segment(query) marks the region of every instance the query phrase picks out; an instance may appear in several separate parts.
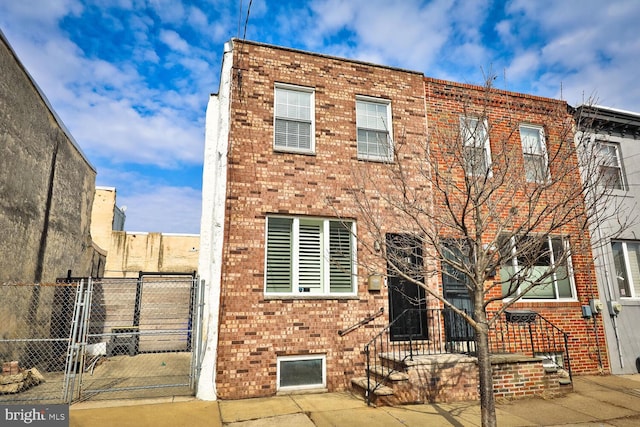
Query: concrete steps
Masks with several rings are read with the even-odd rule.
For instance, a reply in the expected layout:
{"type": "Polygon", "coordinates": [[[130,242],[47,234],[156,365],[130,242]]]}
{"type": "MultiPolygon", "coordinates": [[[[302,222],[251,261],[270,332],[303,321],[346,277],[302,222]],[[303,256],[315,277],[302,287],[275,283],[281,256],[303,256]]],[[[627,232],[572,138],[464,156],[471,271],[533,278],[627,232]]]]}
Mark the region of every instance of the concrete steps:
{"type": "MultiPolygon", "coordinates": [[[[352,390],[376,406],[431,402],[432,403],[445,403],[478,399],[478,383],[477,362],[475,358],[467,355],[449,353],[436,355],[417,356],[410,360],[395,360],[379,354],[380,364],[370,370],[370,382],[368,390],[366,376],[351,379],[352,390]]],[[[558,366],[544,363],[539,359],[516,354],[505,354],[492,357],[494,368],[494,386],[497,393],[509,398],[539,395],[550,395],[565,394],[574,388],[567,371],[558,366]],[[524,386],[525,380],[512,378],[530,378],[531,386],[524,386]]]]}

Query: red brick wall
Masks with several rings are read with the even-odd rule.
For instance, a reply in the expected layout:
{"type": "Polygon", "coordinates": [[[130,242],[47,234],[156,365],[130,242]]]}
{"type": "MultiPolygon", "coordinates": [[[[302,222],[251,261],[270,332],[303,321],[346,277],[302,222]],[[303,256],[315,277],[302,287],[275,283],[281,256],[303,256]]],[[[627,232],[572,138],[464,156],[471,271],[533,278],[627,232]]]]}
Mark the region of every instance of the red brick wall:
{"type": "MultiPolygon", "coordinates": [[[[255,44],[235,41],[231,110],[230,144],[224,245],[217,373],[217,390],[220,398],[227,399],[273,395],[276,391],[276,356],[308,354],[327,354],[327,386],[332,391],[348,388],[351,377],[364,374],[363,346],[388,320],[387,290],[367,291],[367,271],[359,266],[357,297],[349,299],[273,299],[264,296],[265,217],[273,213],[327,217],[350,217],[360,224],[350,191],[353,186],[353,172],[364,170],[376,179],[368,183],[370,190],[375,185],[388,192],[394,191],[384,179],[387,169],[383,163],[357,161],[355,98],[358,94],[391,100],[394,141],[408,143],[402,154],[404,164],[415,169],[425,166],[424,144],[428,139],[425,120],[425,80],[421,74],[255,44]],[[275,83],[286,83],[315,88],[315,155],[273,152],[273,103],[275,83]],[[380,309],[385,307],[385,314],[366,326],[341,337],[337,333],[380,309]]],[[[364,227],[358,227],[358,259],[366,263],[368,256],[363,246],[370,243],[364,227]]],[[[454,105],[445,100],[437,106],[433,97],[427,96],[431,121],[438,111],[453,111],[454,105]]],[[[526,114],[544,115],[548,100],[525,97],[534,107],[526,114]]],[[[586,372],[596,370],[589,355],[578,358],[577,368],[586,372]]],[[[381,200],[374,200],[383,218],[392,218],[390,211],[381,200]]],[[[580,294],[584,293],[585,281],[594,276],[588,272],[580,272],[580,294]]],[[[576,344],[589,343],[589,331],[575,327],[584,334],[576,344]]],[[[410,184],[428,195],[425,183],[413,180],[410,184]]],[[[579,312],[580,303],[567,306],[568,313],[579,312]]],[[[567,324],[568,314],[558,319],[567,324]]],[[[580,264],[590,268],[588,262],[579,260],[580,264]]],[[[550,311],[555,312],[556,305],[550,305],[550,311]]],[[[439,83],[428,79],[427,85],[439,83]]],[[[571,319],[566,326],[575,326],[571,319]]]]}
{"type": "MultiPolygon", "coordinates": [[[[549,197],[560,197],[561,192],[581,187],[576,158],[568,150],[572,144],[562,145],[573,140],[573,124],[565,102],[528,95],[452,82],[426,78],[427,116],[432,159],[443,169],[455,161],[446,141],[452,138],[459,142],[459,117],[464,114],[487,117],[494,170],[507,167],[502,162],[508,161],[513,174],[507,182],[525,178],[521,144],[518,128],[520,123],[543,126],[548,153],[559,152],[558,158],[549,162],[551,176],[563,176],[562,182],[553,189],[549,197]],[[506,156],[495,155],[511,150],[506,156]]],[[[569,351],[573,373],[596,373],[600,371],[610,372],[601,319],[587,320],[582,318],[581,307],[597,295],[596,281],[593,260],[588,232],[581,229],[579,220],[564,226],[555,233],[570,237],[572,254],[571,258],[578,301],[574,302],[517,302],[512,309],[530,309],[539,313],[555,325],[569,334],[569,351]]],[[[527,199],[523,191],[512,190],[513,206],[525,206],[527,199]]],[[[584,210],[581,200],[570,207],[584,210]]],[[[500,297],[500,287],[496,287],[492,296],[500,297]]],[[[548,224],[543,223],[539,230],[545,230],[548,224]]],[[[497,195],[504,197],[498,190],[497,195]]],[[[458,179],[464,179],[461,173],[458,179]]]]}
{"type": "MultiPolygon", "coordinates": [[[[358,270],[358,296],[351,299],[280,300],[264,298],[265,216],[275,213],[333,218],[338,216],[354,218],[353,197],[349,194],[354,170],[363,166],[379,176],[386,168],[382,163],[357,161],[355,97],[361,95],[391,99],[395,138],[406,135],[425,140],[423,82],[421,74],[401,71],[264,46],[236,42],[231,122],[226,234],[223,266],[217,387],[220,398],[239,398],[274,394],[276,390],[276,356],[307,354],[327,354],[327,381],[329,390],[340,390],[349,387],[351,377],[364,374],[363,347],[379,328],[387,323],[387,315],[380,317],[367,326],[341,337],[337,333],[384,307],[387,314],[387,290],[368,292],[365,271],[358,270]],[[273,110],[274,86],[276,82],[315,88],[315,155],[279,153],[273,151],[273,110]],[[241,84],[237,80],[239,69],[242,75],[241,84]]],[[[360,245],[357,255],[361,261],[367,255],[360,245]]]]}
{"type": "Polygon", "coordinates": [[[504,398],[515,399],[532,396],[541,395],[551,396],[560,393],[559,378],[557,374],[546,374],[539,361],[529,361],[531,362],[520,361],[520,362],[492,364],[494,387],[494,394],[496,398],[504,398]]]}

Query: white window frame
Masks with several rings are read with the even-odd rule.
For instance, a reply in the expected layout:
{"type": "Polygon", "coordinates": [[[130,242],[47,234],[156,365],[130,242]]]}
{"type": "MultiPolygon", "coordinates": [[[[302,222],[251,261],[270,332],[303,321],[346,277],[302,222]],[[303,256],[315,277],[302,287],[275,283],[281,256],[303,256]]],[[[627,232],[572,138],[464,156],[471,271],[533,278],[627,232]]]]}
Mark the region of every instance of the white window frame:
{"type": "Polygon", "coordinates": [[[529,124],[520,124],[519,128],[523,154],[525,173],[525,178],[528,182],[545,183],[550,177],[548,159],[545,136],[543,127],[541,126],[529,124]],[[542,177],[539,177],[537,171],[534,171],[535,179],[529,179],[529,172],[527,168],[527,157],[534,157],[542,160],[544,169],[542,177]],[[537,152],[538,148],[529,143],[522,129],[532,130],[537,131],[540,152],[537,152]]]}
{"type": "Polygon", "coordinates": [[[315,154],[315,92],[313,88],[277,83],[274,88],[274,94],[273,147],[275,151],[279,151],[306,154],[315,154]],[[292,124],[297,123],[304,124],[308,124],[310,128],[309,143],[309,148],[297,146],[293,146],[278,144],[278,124],[279,120],[292,124]],[[281,111],[280,105],[284,105],[278,103],[279,92],[302,93],[309,95],[309,106],[302,106],[309,109],[309,117],[300,117],[300,114],[290,116],[281,111]]]}
{"type": "MultiPolygon", "coordinates": [[[[613,268],[614,276],[614,282],[617,283],[617,289],[620,295],[620,298],[629,299],[636,299],[640,298],[640,293],[636,289],[636,285],[640,291],[640,283],[636,284],[634,279],[629,256],[628,244],[640,245],[640,241],[630,241],[612,240],[612,255],[614,258],[613,268]],[[626,277],[622,276],[618,270],[615,261],[615,253],[613,249],[613,244],[621,244],[624,260],[624,265],[625,271],[623,272],[626,277]],[[630,295],[622,295],[620,287],[620,280],[629,280],[630,282],[627,287],[630,295]]],[[[640,276],[636,279],[640,282],[640,276]]],[[[639,266],[638,270],[640,270],[639,266]]]]}
{"type": "Polygon", "coordinates": [[[277,357],[277,391],[294,391],[298,390],[326,388],[326,355],[322,354],[307,354],[305,355],[281,356],[277,357]],[[281,366],[282,362],[308,361],[306,360],[321,360],[322,364],[322,383],[316,384],[310,384],[291,386],[281,386],[281,366]]]}
{"type": "MultiPolygon", "coordinates": [[[[577,296],[574,272],[572,264],[572,256],[568,238],[559,236],[548,236],[547,243],[549,252],[550,268],[556,268],[552,243],[553,239],[561,239],[564,251],[569,253],[566,260],[567,278],[569,282],[571,293],[571,297],[559,297],[560,293],[558,289],[558,279],[556,271],[551,278],[553,286],[554,298],[527,298],[526,295],[522,296],[520,287],[516,292],[514,296],[521,296],[521,299],[528,302],[554,302],[577,301],[577,296]]],[[[511,240],[512,255],[509,266],[513,268],[514,274],[521,274],[516,254],[517,252],[515,237],[511,237],[510,242],[511,240]]],[[[530,282],[525,282],[520,286],[525,288],[529,286],[530,282]]],[[[500,276],[500,280],[504,283],[508,278],[500,276]]],[[[509,296],[504,298],[506,300],[513,298],[509,296]]]]}
{"type": "Polygon", "coordinates": [[[469,116],[460,116],[460,130],[462,138],[463,150],[462,156],[467,176],[492,176],[492,165],[490,145],[487,120],[479,117],[469,116]],[[474,171],[472,165],[467,165],[467,148],[483,150],[484,163],[485,167],[484,171],[474,171]]]}
{"type": "MultiPolygon", "coordinates": [[[[393,133],[392,124],[392,112],[390,100],[363,96],[356,96],[356,127],[357,155],[358,159],[373,161],[391,162],[394,160],[393,143],[392,137],[393,133]],[[375,133],[386,133],[386,147],[387,153],[377,153],[371,154],[368,152],[361,152],[362,144],[374,144],[370,142],[360,140],[360,131],[375,133]],[[385,115],[381,117],[375,115],[375,117],[365,113],[362,109],[366,105],[370,106],[381,107],[385,108],[385,115]]],[[[384,143],[377,142],[378,145],[383,145],[384,143]]]]}
{"type": "Polygon", "coordinates": [[[335,218],[300,217],[296,216],[268,215],[265,222],[265,252],[264,293],[266,297],[319,298],[353,297],[357,295],[357,254],[356,221],[345,221],[335,218]],[[269,260],[269,223],[270,219],[287,219],[292,221],[291,236],[290,265],[290,277],[291,289],[287,292],[276,292],[268,290],[269,260]],[[331,247],[331,223],[341,223],[350,225],[349,236],[351,264],[350,291],[346,292],[331,292],[331,273],[332,261],[330,253],[331,247]],[[301,244],[310,243],[312,246],[314,242],[301,236],[301,225],[312,227],[319,224],[320,234],[319,242],[320,250],[319,255],[321,259],[319,269],[310,264],[313,260],[309,255],[310,251],[303,251],[307,253],[306,263],[301,253],[301,244]],[[319,274],[320,282],[318,286],[310,285],[304,286],[305,276],[315,273],[319,274]],[[301,274],[306,265],[307,275],[301,274]]]}
{"type": "Polygon", "coordinates": [[[613,191],[619,191],[623,192],[628,189],[620,151],[620,144],[617,142],[600,139],[596,139],[597,148],[601,163],[599,165],[601,177],[603,169],[608,169],[617,170],[617,174],[620,182],[621,188],[617,188],[609,185],[605,182],[602,183],[605,187],[613,191]],[[609,156],[606,157],[602,155],[601,150],[602,147],[609,147],[613,148],[614,160],[616,164],[612,165],[610,164],[606,164],[609,156]]]}

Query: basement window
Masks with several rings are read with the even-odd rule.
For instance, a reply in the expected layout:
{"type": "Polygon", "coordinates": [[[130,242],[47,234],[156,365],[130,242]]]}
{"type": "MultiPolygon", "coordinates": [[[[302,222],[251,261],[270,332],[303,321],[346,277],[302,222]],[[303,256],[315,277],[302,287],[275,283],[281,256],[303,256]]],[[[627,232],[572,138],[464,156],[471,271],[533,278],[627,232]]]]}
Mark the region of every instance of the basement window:
{"type": "Polygon", "coordinates": [[[288,391],[309,389],[322,388],[326,388],[326,355],[299,355],[297,356],[285,356],[277,358],[277,387],[278,391],[288,391]]]}

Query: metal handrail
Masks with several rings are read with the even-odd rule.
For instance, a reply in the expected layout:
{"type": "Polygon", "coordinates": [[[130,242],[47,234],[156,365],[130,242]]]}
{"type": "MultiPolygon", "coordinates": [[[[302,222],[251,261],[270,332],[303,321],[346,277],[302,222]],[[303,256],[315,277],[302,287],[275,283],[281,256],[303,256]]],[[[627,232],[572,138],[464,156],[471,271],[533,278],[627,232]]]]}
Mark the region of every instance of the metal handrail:
{"type": "Polygon", "coordinates": [[[509,319],[509,315],[505,313],[505,321],[501,320],[493,326],[490,337],[492,352],[520,352],[534,356],[542,354],[551,354],[562,353],[563,362],[566,362],[566,367],[558,363],[552,358],[547,359],[558,368],[565,369],[568,373],[570,379],[572,379],[572,374],[568,343],[568,334],[545,317],[536,312],[530,312],[531,316],[522,316],[509,319]]]}
{"type": "Polygon", "coordinates": [[[371,404],[371,393],[373,393],[397,371],[394,367],[383,365],[378,355],[385,353],[395,363],[402,362],[407,359],[413,359],[414,355],[421,354],[436,354],[442,352],[442,337],[439,332],[440,328],[433,325],[441,322],[440,309],[406,309],[375,335],[363,348],[366,356],[367,384],[366,396],[367,404],[371,404]],[[409,313],[424,311],[427,316],[427,330],[431,332],[428,339],[416,339],[412,334],[408,334],[408,339],[401,341],[391,341],[391,328],[403,320],[409,313]],[[382,377],[372,386],[372,371],[374,371],[382,377]],[[438,321],[429,322],[430,318],[438,321]]]}
{"type": "MultiPolygon", "coordinates": [[[[459,328],[457,314],[451,310],[435,308],[436,309],[407,309],[378,332],[365,346],[367,388],[365,394],[367,404],[371,404],[371,395],[397,371],[395,365],[420,354],[435,354],[452,353],[475,354],[476,350],[474,335],[464,331],[454,331],[454,337],[450,337],[451,331],[443,338],[442,326],[446,321],[444,313],[448,315],[449,327],[459,328]],[[427,324],[428,337],[417,339],[410,333],[406,341],[391,341],[391,328],[401,321],[411,312],[419,310],[425,312],[427,324]],[[381,377],[374,383],[372,376],[374,370],[381,377]],[[388,361],[386,366],[382,365],[382,353],[388,361]],[[456,332],[463,335],[455,335],[456,332]]],[[[532,356],[561,353],[566,366],[558,364],[553,358],[549,358],[558,368],[565,369],[572,381],[572,374],[568,343],[568,334],[538,313],[532,312],[530,316],[521,316],[515,320],[500,319],[490,330],[490,352],[495,353],[523,353],[532,356]]]]}
{"type": "Polygon", "coordinates": [[[384,307],[381,307],[378,311],[362,320],[353,325],[352,325],[347,328],[338,331],[339,336],[343,336],[355,330],[364,325],[369,323],[384,313],[384,307]]]}

